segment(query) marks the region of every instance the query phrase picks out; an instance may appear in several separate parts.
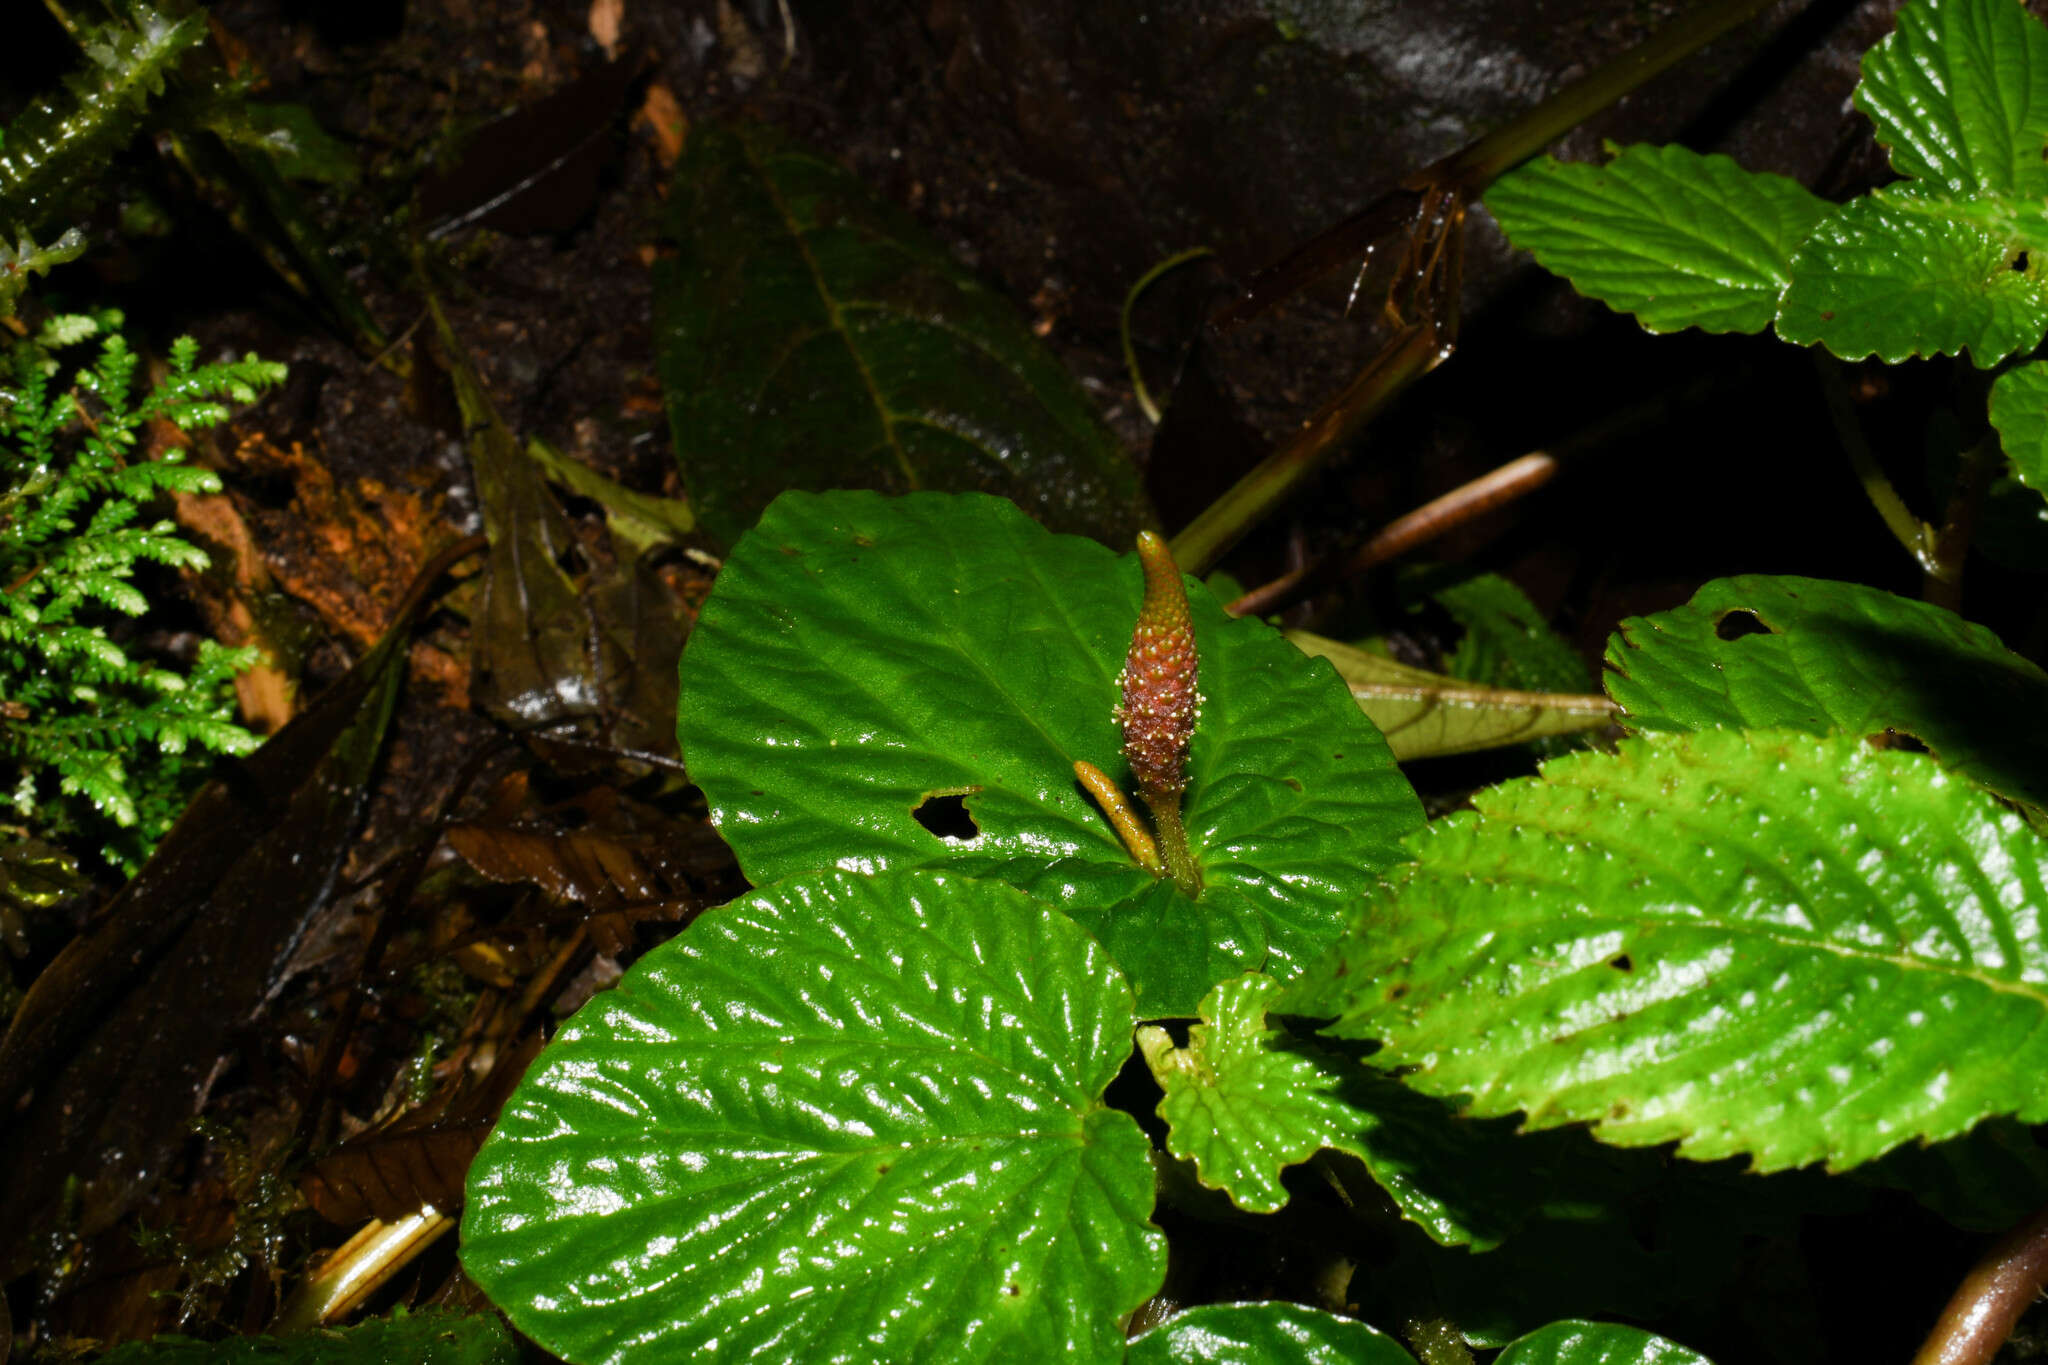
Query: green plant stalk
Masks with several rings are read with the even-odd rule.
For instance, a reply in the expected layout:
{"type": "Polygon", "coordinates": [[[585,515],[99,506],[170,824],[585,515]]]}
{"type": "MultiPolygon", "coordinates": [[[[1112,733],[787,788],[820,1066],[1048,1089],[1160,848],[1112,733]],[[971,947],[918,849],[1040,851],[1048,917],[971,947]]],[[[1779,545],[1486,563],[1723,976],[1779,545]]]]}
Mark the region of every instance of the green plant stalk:
{"type": "Polygon", "coordinates": [[[1247,532],[1295,492],[1342,445],[1385,409],[1400,392],[1439,362],[1441,352],[1430,327],[1418,325],[1405,329],[1286,443],[1227,490],[1172,541],[1173,557],[1185,570],[1198,576],[1204,574],[1247,532]]]}
{"type": "Polygon", "coordinates": [[[1164,793],[1141,792],[1153,817],[1157,837],[1156,844],[1168,874],[1182,893],[1191,899],[1199,898],[1203,885],[1200,870],[1191,853],[1181,813],[1180,792],[1164,793]]]}
{"type": "Polygon", "coordinates": [[[1882,469],[1869,446],[1844,379],[1840,362],[1818,350],[1815,359],[1828,409],[1857,481],[1888,530],[1927,575],[1936,573],[1935,530],[1911,511],[1882,469]]]}
{"type": "Polygon", "coordinates": [[[1147,270],[1127,292],[1120,315],[1120,338],[1123,357],[1137,403],[1147,420],[1155,426],[1161,421],[1162,413],[1144,381],[1142,370],[1138,362],[1131,336],[1131,317],[1138,300],[1147,289],[1161,277],[1187,263],[1214,255],[1213,248],[1201,246],[1181,251],[1166,258],[1147,270]]]}

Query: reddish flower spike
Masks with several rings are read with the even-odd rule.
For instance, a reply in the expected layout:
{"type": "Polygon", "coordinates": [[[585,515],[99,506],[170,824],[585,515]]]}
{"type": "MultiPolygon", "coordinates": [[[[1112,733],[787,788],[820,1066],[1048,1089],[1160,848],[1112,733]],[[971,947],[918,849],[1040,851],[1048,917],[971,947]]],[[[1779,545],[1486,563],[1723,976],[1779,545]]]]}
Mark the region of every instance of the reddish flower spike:
{"type": "Polygon", "coordinates": [[[1183,582],[1164,539],[1147,530],[1138,535],[1138,551],[1144,571],[1145,587],[1141,608],[1123,670],[1118,679],[1123,699],[1114,712],[1124,734],[1124,752],[1140,791],[1151,803],[1156,797],[1177,796],[1185,788],[1187,749],[1200,713],[1195,640],[1183,582]]]}

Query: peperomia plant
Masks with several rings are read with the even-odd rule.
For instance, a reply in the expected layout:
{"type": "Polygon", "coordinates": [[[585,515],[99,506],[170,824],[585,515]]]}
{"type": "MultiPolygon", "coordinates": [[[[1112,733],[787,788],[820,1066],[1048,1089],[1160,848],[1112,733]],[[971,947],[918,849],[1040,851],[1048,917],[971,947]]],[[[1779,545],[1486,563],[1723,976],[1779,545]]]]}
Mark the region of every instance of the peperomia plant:
{"type": "MultiPolygon", "coordinates": [[[[1472,1290],[1545,1226],[1630,1227],[1629,1201],[1669,1172],[1644,1146],[1750,1168],[1673,1177],[1735,1208],[1768,1173],[1815,1165],[1892,1184],[1998,1224],[2048,1200],[2048,1171],[2015,1155],[2010,1121],[2046,1121],[2048,759],[2038,735],[2048,675],[1948,609],[1845,583],[1757,575],[1710,581],[1684,607],[1620,624],[1604,681],[1626,735],[1610,750],[1568,754],[1433,823],[1334,669],[1259,621],[1231,618],[1148,537],[1134,556],[1044,530],[1009,503],[979,495],[787,494],[736,544],[684,655],[678,729],[687,766],[757,891],[702,918],[572,1018],[520,1087],[472,1169],[462,1258],[520,1329],[569,1360],[1447,1362],[1498,1347],[1497,1365],[1666,1365],[1705,1357],[1639,1328],[1579,1320],[1608,1284],[1522,1301],[1472,1290]],[[1321,1294],[1330,1309],[1371,1297],[1404,1344],[1351,1316],[1290,1302],[1210,1303],[1170,1317],[1169,1249],[1220,1221],[1286,1216],[1306,1166],[1432,1270],[1321,1294]]],[[[1913,182],[1838,210],[1785,183],[1668,149],[1626,153],[1605,168],[1537,168],[1495,192],[1510,230],[1575,231],[1588,275],[1657,325],[1766,326],[1855,354],[1968,349],[1987,365],[2039,343],[2048,309],[2031,256],[2048,135],[2048,39],[2007,0],[1921,0],[1866,63],[1865,101],[1913,182]],[[1642,208],[1618,227],[1586,229],[1614,201],[1642,208]]],[[[1596,1282],[1613,1266],[1582,1237],[1554,1272],[1596,1282]]]]}

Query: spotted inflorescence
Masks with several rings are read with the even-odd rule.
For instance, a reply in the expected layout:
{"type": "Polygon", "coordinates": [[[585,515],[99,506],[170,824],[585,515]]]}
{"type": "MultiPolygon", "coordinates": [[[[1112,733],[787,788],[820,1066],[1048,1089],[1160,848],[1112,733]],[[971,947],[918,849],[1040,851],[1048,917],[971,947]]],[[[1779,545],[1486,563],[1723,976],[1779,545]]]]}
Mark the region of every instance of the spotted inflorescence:
{"type": "Polygon", "coordinates": [[[1124,735],[1124,753],[1141,793],[1149,797],[1180,794],[1186,784],[1186,762],[1190,741],[1200,714],[1197,656],[1193,628],[1181,576],[1163,540],[1152,532],[1141,532],[1138,547],[1145,578],[1143,601],[1126,661],[1118,679],[1122,699],[1114,713],[1124,735]]]}

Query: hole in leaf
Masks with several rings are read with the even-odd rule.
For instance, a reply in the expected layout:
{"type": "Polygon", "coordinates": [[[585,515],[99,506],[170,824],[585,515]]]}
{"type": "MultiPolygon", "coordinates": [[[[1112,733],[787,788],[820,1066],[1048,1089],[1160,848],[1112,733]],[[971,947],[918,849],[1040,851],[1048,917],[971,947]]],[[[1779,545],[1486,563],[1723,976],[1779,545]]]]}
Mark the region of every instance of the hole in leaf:
{"type": "Polygon", "coordinates": [[[2011,270],[2024,273],[2029,267],[2029,253],[2023,250],[2016,253],[2009,264],[2011,270]]]}
{"type": "Polygon", "coordinates": [[[1004,1291],[1008,1296],[1015,1297],[1021,1295],[1021,1287],[1014,1283],[1009,1283],[1004,1286],[1004,1291]]]}
{"type": "Polygon", "coordinates": [[[1744,610],[1733,610],[1722,615],[1716,623],[1715,632],[1718,638],[1724,641],[1731,641],[1750,635],[1774,633],[1753,612],[1744,610]]]}
{"type": "Polygon", "coordinates": [[[1881,732],[1867,736],[1865,742],[1870,748],[1878,750],[1890,750],[1925,754],[1930,752],[1928,746],[1915,736],[1892,729],[1887,729],[1881,732]]]}
{"type": "Polygon", "coordinates": [[[920,805],[913,810],[912,815],[922,827],[939,839],[950,842],[967,842],[979,837],[980,830],[966,807],[965,799],[966,793],[928,793],[920,805]]]}
{"type": "Polygon", "coordinates": [[[1296,778],[1288,777],[1283,779],[1285,785],[1297,792],[1302,792],[1304,789],[1303,784],[1296,778]]]}
{"type": "Polygon", "coordinates": [[[1405,997],[1409,989],[1407,983],[1396,983],[1386,991],[1386,1000],[1395,1001],[1405,997]]]}
{"type": "Polygon", "coordinates": [[[1609,965],[1614,968],[1625,973],[1633,971],[1633,963],[1631,958],[1628,954],[1624,953],[1610,959],[1609,965]]]}

